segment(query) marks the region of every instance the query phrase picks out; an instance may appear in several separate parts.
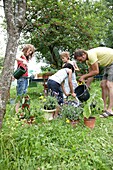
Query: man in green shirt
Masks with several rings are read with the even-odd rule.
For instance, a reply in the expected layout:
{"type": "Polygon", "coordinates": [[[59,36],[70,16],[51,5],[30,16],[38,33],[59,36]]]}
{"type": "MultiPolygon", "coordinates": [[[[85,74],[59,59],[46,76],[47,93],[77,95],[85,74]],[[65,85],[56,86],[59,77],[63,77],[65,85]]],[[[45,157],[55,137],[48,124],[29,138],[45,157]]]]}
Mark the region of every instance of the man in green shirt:
{"type": "Polygon", "coordinates": [[[75,51],[74,56],[75,59],[81,62],[86,62],[89,68],[89,72],[88,73],[81,76],[79,80],[79,81],[83,82],[87,79],[92,77],[98,74],[99,74],[99,66],[103,66],[104,68],[104,73],[103,78],[101,84],[102,92],[102,96],[104,103],[104,113],[100,116],[103,117],[113,116],[113,110],[112,112],[113,104],[113,49],[105,47],[96,47],[98,48],[94,48],[87,51],[80,49],[75,51]],[[109,102],[108,105],[107,107],[107,98],[109,102]]]}

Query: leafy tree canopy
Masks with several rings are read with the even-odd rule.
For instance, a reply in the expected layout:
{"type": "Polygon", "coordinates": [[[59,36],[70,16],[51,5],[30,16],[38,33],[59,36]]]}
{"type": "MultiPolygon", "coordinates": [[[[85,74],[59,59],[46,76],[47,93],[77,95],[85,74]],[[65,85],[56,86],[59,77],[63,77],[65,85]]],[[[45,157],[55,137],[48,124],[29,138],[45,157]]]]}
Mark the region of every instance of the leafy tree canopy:
{"type": "Polygon", "coordinates": [[[38,0],[28,1],[27,22],[24,32],[25,38],[29,42],[35,45],[36,49],[42,53],[42,57],[45,57],[47,61],[48,61],[53,64],[58,68],[61,64],[60,58],[59,55],[59,50],[69,50],[71,54],[75,51],[76,48],[83,48],[87,50],[88,49],[99,45],[100,41],[104,38],[105,34],[106,24],[106,20],[104,20],[104,14],[106,10],[106,6],[101,2],[97,1],[91,2],[93,1],[87,1],[83,2],[82,0],[81,1],[73,0],[67,1],[69,0],[49,0],[41,1],[43,0],[36,1],[38,0]]]}
{"type": "Polygon", "coordinates": [[[107,10],[106,11],[105,17],[107,20],[107,24],[106,25],[107,29],[106,33],[106,37],[104,41],[106,45],[107,46],[113,48],[113,0],[105,0],[105,2],[104,2],[106,6],[107,10]]]}

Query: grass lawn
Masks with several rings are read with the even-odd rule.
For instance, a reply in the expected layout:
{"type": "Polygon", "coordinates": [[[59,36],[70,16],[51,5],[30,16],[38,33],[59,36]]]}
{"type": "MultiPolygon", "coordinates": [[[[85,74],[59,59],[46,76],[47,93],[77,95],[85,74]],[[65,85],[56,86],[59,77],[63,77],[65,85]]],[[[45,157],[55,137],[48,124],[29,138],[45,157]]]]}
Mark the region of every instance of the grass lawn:
{"type": "MultiPolygon", "coordinates": [[[[28,88],[28,93],[31,99],[31,112],[35,115],[36,119],[34,124],[30,125],[23,122],[24,121],[19,121],[14,111],[14,104],[8,103],[7,106],[7,111],[4,119],[3,126],[0,137],[0,170],[62,170],[113,170],[113,117],[105,118],[99,118],[99,115],[97,115],[96,120],[96,124],[95,128],[91,130],[85,126],[82,118],[79,124],[74,128],[69,124],[65,122],[62,118],[58,118],[51,121],[45,121],[42,115],[41,108],[43,104],[39,97],[41,92],[43,95],[43,88],[40,84],[36,87],[28,88]]],[[[98,80],[97,82],[92,83],[92,86],[90,92],[94,93],[95,89],[98,89],[98,92],[101,96],[101,91],[98,80]]],[[[11,94],[10,98],[14,100],[16,90],[11,88],[11,94]]]]}

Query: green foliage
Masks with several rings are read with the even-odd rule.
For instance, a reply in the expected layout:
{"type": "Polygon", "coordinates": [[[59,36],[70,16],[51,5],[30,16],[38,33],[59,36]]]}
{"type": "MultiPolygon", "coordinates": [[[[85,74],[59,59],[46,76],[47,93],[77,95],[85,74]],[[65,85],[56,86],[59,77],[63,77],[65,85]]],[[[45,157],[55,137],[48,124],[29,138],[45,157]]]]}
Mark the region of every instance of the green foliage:
{"type": "Polygon", "coordinates": [[[95,90],[91,95],[89,100],[84,103],[84,109],[83,113],[84,117],[88,118],[92,116],[96,116],[102,113],[102,112],[104,108],[104,106],[102,98],[100,97],[99,88],[98,90],[96,86],[95,90]]]}
{"type": "Polygon", "coordinates": [[[43,96],[43,88],[42,84],[39,83],[38,82],[36,87],[28,87],[28,93],[31,99],[31,100],[38,99],[38,96],[39,98],[42,94],[43,96]]]}
{"type": "Polygon", "coordinates": [[[83,112],[83,108],[81,106],[77,107],[70,105],[64,104],[61,109],[61,113],[64,118],[68,118],[70,120],[77,120],[81,118],[79,117],[81,117],[83,112]]]}
{"type": "Polygon", "coordinates": [[[106,20],[107,18],[107,23],[109,24],[105,25],[108,27],[106,27],[107,29],[105,33],[106,34],[105,39],[103,39],[104,42],[106,46],[113,48],[113,30],[112,32],[113,24],[113,11],[112,13],[113,9],[113,0],[104,0],[104,3],[106,7],[105,16],[106,20]]]}
{"type": "Polygon", "coordinates": [[[105,19],[106,5],[105,7],[103,0],[102,2],[98,1],[72,1],[74,0],[68,1],[69,0],[61,1],[53,1],[55,0],[47,1],[49,0],[44,1],[38,0],[40,1],[33,0],[35,1],[29,1],[28,3],[27,20],[27,25],[24,30],[25,32],[26,41],[31,43],[35,45],[36,49],[41,52],[43,57],[45,57],[47,61],[53,64],[57,67],[61,67],[61,61],[59,55],[59,50],[63,50],[68,49],[71,53],[77,48],[83,48],[87,50],[88,49],[96,46],[99,45],[100,41],[105,37],[106,24],[107,20],[105,19]]]}
{"type": "Polygon", "coordinates": [[[56,97],[52,96],[47,96],[44,101],[44,109],[46,110],[50,110],[55,109],[58,104],[56,97]]]}
{"type": "MultiPolygon", "coordinates": [[[[48,122],[44,122],[41,116],[42,113],[40,108],[41,108],[43,104],[39,98],[39,94],[42,93],[42,88],[29,88],[28,93],[31,99],[31,106],[32,112],[35,112],[36,117],[36,124],[27,124],[22,121],[19,121],[15,115],[11,111],[12,105],[10,104],[7,105],[7,111],[4,120],[0,135],[0,169],[11,170],[39,170],[37,169],[44,170],[77,170],[111,170],[113,166],[113,133],[112,128],[113,116],[106,119],[100,119],[98,116],[96,120],[96,127],[92,130],[83,125],[83,120],[80,121],[80,125],[73,128],[68,124],[64,123],[64,119],[58,118],[48,122]],[[35,96],[36,90],[37,92],[35,96]]],[[[98,89],[98,94],[100,97],[100,91],[99,82],[95,82],[91,84],[91,93],[98,89]]],[[[15,95],[11,92],[11,97],[15,95]]]]}
{"type": "Polygon", "coordinates": [[[88,71],[88,67],[86,63],[83,63],[77,62],[77,65],[79,69],[78,73],[77,71],[76,74],[77,76],[81,74],[86,74],[88,71]]]}
{"type": "Polygon", "coordinates": [[[49,169],[53,170],[60,169],[66,170],[68,169],[75,170],[75,166],[77,170],[83,170],[84,168],[87,170],[92,170],[96,169],[103,170],[108,170],[112,169],[112,164],[113,160],[112,156],[113,150],[113,142],[112,135],[113,137],[112,128],[112,118],[108,119],[98,119],[96,126],[92,131],[88,128],[84,127],[82,123],[74,129],[67,124],[63,124],[62,120],[54,120],[51,122],[35,125],[31,125],[25,124],[22,127],[22,123],[14,118],[7,114],[5,118],[3,128],[1,132],[0,139],[0,147],[1,145],[0,154],[0,169],[9,169],[7,170],[18,169],[18,170],[25,169],[34,170],[39,168],[42,169],[49,169]]]}
{"type": "Polygon", "coordinates": [[[53,65],[49,65],[51,66],[41,66],[41,69],[42,73],[48,73],[46,72],[55,73],[57,71],[56,67],[53,65]]]}

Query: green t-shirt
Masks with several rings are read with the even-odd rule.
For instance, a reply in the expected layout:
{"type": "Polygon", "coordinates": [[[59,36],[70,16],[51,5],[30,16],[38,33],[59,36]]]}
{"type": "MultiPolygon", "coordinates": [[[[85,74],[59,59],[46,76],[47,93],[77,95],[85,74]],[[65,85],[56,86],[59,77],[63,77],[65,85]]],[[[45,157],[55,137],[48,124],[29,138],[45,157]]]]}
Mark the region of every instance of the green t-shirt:
{"type": "Polygon", "coordinates": [[[112,62],[113,64],[113,49],[106,47],[96,47],[98,48],[94,48],[87,51],[88,55],[88,60],[86,62],[88,65],[89,66],[93,64],[98,61],[99,65],[102,66],[106,66],[111,64],[112,62]]]}

